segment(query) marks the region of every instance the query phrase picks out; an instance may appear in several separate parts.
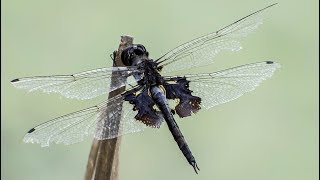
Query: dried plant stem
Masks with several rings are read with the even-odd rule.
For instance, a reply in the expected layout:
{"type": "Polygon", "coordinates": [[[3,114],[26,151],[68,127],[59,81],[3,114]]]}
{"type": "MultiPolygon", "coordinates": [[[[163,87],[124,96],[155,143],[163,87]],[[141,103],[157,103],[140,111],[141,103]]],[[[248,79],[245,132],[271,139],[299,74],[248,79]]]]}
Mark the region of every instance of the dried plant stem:
{"type": "MultiPolygon", "coordinates": [[[[94,176],[95,180],[118,180],[119,154],[121,139],[120,137],[117,138],[102,140],[93,140],[89,156],[87,164],[85,176],[84,180],[92,180],[94,176]]],[[[133,38],[129,36],[121,36],[121,42],[115,57],[115,62],[114,66],[124,66],[121,61],[121,57],[120,56],[122,51],[128,46],[132,44],[133,38]]],[[[111,92],[110,92],[108,97],[109,99],[120,93],[125,92],[125,87],[124,87],[111,92]]],[[[111,84],[113,83],[114,77],[111,77],[111,84]]],[[[120,123],[120,118],[119,121],[120,123]]]]}

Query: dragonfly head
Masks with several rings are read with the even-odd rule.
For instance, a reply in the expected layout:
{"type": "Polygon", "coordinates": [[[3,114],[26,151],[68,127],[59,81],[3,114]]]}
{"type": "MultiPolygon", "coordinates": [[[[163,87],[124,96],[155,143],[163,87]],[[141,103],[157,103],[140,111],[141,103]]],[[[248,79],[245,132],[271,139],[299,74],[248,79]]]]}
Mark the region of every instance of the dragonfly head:
{"type": "Polygon", "coordinates": [[[123,50],[123,51],[121,54],[121,59],[124,65],[129,66],[135,66],[142,62],[144,60],[142,59],[147,59],[149,54],[145,47],[143,45],[139,44],[134,44],[123,50]]]}

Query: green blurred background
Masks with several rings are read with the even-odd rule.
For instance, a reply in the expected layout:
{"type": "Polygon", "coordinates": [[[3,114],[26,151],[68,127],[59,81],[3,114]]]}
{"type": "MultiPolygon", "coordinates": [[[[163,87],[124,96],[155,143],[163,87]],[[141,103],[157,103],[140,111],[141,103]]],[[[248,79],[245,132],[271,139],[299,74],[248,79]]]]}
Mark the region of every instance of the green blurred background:
{"type": "MultiPolygon", "coordinates": [[[[202,0],[193,1],[177,0],[148,1],[138,0],[133,1],[71,0],[67,1],[61,0],[50,1],[36,0],[2,0],[1,57],[1,112],[1,178],[10,180],[21,179],[83,179],[91,142],[91,137],[81,143],[69,146],[53,145],[48,148],[42,148],[38,145],[22,143],[22,139],[27,130],[36,125],[52,118],[93,105],[105,99],[105,96],[90,101],[80,101],[64,98],[56,94],[47,95],[40,92],[29,93],[12,87],[9,81],[18,77],[40,75],[65,74],[112,65],[109,56],[118,46],[121,35],[128,34],[135,38],[134,42],[144,44],[153,58],[157,58],[168,50],[186,41],[218,29],[250,13],[275,2],[263,0],[254,1],[246,0],[242,1],[226,0],[222,1],[202,0]]],[[[282,68],[276,72],[270,80],[264,82],[254,91],[234,101],[209,110],[204,110],[196,116],[178,121],[181,128],[196,158],[201,170],[199,175],[196,175],[183,156],[165,125],[159,130],[148,129],[142,133],[131,134],[123,137],[121,149],[120,180],[137,179],[141,180],[172,179],[256,180],[307,180],[318,179],[318,85],[319,31],[318,26],[319,0],[300,1],[278,0],[279,4],[266,12],[264,24],[257,31],[241,41],[244,49],[235,53],[228,52],[219,54],[214,64],[194,72],[204,71],[208,72],[248,63],[266,60],[274,60],[282,64],[282,68]]]]}

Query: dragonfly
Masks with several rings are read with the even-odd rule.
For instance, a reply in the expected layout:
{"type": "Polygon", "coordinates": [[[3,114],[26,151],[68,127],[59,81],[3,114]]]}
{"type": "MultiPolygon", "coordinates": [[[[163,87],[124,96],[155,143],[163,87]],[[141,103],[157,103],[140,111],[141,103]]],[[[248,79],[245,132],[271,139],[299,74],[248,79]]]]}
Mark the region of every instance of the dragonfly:
{"type": "Polygon", "coordinates": [[[165,121],[175,141],[188,162],[193,168],[196,173],[200,170],[192,153],[175,119],[188,117],[197,113],[202,109],[209,109],[216,106],[236,99],[244,94],[253,90],[264,80],[271,77],[280,66],[280,64],[270,60],[242,65],[219,71],[207,73],[193,74],[171,75],[180,71],[208,65],[214,62],[215,56],[221,51],[237,51],[241,49],[239,40],[257,29],[263,22],[263,13],[277,4],[273,4],[254,12],[226,26],[219,30],[202,36],[177,46],[157,59],[150,58],[149,53],[142,44],[133,44],[124,49],[121,55],[121,60],[124,66],[119,67],[101,68],[68,75],[41,76],[18,78],[11,81],[13,86],[30,91],[39,90],[48,93],[59,93],[63,96],[80,100],[91,99],[101,95],[117,91],[120,87],[126,90],[97,105],[56,118],[36,126],[28,131],[22,140],[27,143],[38,143],[43,147],[48,146],[52,143],[62,143],[67,145],[83,141],[86,136],[93,135],[95,139],[102,140],[115,138],[127,134],[141,131],[148,127],[159,128],[165,121]]]}

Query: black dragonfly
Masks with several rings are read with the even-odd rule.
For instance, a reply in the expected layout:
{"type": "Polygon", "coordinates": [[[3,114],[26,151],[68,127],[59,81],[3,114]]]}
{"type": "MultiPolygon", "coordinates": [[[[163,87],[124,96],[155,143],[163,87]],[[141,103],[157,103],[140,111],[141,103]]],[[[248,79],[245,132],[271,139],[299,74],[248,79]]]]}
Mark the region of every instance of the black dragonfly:
{"type": "Polygon", "coordinates": [[[159,128],[164,120],[165,121],[184,156],[197,173],[199,169],[192,153],[174,118],[176,115],[181,118],[187,117],[198,112],[203,107],[208,109],[220,104],[231,101],[256,88],[261,81],[271,77],[280,64],[272,61],[267,61],[243,65],[224,70],[211,73],[179,75],[175,76],[168,74],[177,71],[210,64],[218,52],[226,50],[237,51],[241,49],[240,43],[234,39],[244,37],[262,24],[262,14],[267,9],[275,5],[273,4],[246,16],[219,30],[192,40],[174,48],[156,60],[149,58],[149,53],[142,44],[134,44],[126,48],[121,54],[121,60],[125,66],[121,67],[103,68],[67,75],[42,76],[19,78],[11,81],[15,87],[25,89],[30,91],[41,90],[48,93],[59,93],[66,97],[83,100],[93,98],[127,86],[127,90],[95,106],[62,116],[51,120],[37,126],[28,131],[24,138],[24,142],[38,143],[42,146],[49,146],[50,142],[61,143],[68,145],[82,141],[86,136],[94,134],[94,138],[101,140],[114,138],[125,134],[142,131],[146,126],[159,128]],[[111,76],[115,77],[111,83],[111,76]]]}

